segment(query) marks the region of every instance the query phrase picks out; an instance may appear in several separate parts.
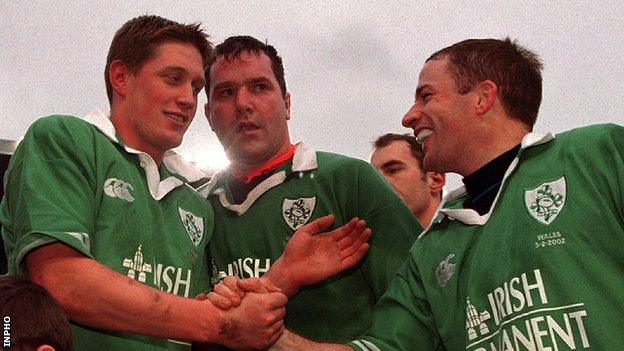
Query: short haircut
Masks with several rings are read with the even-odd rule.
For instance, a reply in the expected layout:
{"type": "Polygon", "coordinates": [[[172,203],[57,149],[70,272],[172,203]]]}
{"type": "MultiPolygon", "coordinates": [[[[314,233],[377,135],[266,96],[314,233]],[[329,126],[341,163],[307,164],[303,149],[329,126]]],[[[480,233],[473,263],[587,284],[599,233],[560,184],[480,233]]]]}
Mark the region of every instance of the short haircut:
{"type": "Polygon", "coordinates": [[[133,73],[137,72],[147,60],[153,57],[158,46],[164,43],[187,43],[196,47],[202,57],[204,71],[215,54],[211,44],[208,40],[208,36],[201,28],[199,23],[186,25],[156,15],[144,15],[132,19],[127,22],[118,30],[113,38],[108,54],[105,69],[105,80],[109,102],[112,104],[113,91],[109,78],[109,71],[112,61],[119,60],[128,66],[133,73]]]}
{"type": "Polygon", "coordinates": [[[282,59],[278,54],[276,50],[273,46],[264,43],[250,36],[233,36],[228,38],[222,43],[216,46],[215,50],[216,54],[207,69],[205,90],[208,98],[210,97],[210,68],[215,62],[217,58],[222,57],[228,61],[235,59],[241,59],[241,54],[248,52],[258,56],[261,52],[267,55],[271,62],[273,72],[283,95],[287,92],[284,74],[284,69],[282,59]]]}
{"type": "Polygon", "coordinates": [[[72,351],[73,347],[70,325],[60,306],[56,301],[43,287],[32,282],[27,276],[0,276],[0,313],[6,323],[6,317],[10,318],[11,349],[24,350],[34,349],[45,344],[52,346],[58,351],[72,351]]]}
{"type": "Polygon", "coordinates": [[[535,123],[542,97],[542,80],[541,71],[544,67],[536,54],[518,44],[507,37],[503,40],[493,39],[471,39],[459,42],[436,52],[429,57],[426,61],[448,58],[450,63],[449,68],[458,86],[459,93],[463,94],[469,92],[477,85],[486,80],[494,82],[497,86],[505,112],[511,117],[520,120],[531,129],[535,123]]]}
{"type": "Polygon", "coordinates": [[[404,141],[408,143],[412,155],[419,163],[422,169],[422,165],[424,154],[421,145],[417,141],[415,137],[408,134],[402,134],[388,133],[381,136],[375,140],[373,144],[374,148],[381,148],[387,146],[393,142],[398,141],[404,141]]]}

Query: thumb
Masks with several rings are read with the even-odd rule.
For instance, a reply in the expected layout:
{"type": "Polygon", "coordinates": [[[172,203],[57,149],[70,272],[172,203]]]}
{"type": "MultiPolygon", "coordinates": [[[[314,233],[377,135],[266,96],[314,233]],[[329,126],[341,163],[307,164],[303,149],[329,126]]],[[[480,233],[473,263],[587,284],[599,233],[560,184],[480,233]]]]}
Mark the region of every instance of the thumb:
{"type": "Polygon", "coordinates": [[[272,281],[265,277],[260,278],[260,279],[264,286],[268,291],[269,292],[282,292],[282,290],[275,285],[272,281]]]}
{"type": "Polygon", "coordinates": [[[267,290],[262,283],[259,278],[250,278],[246,279],[242,279],[237,282],[237,286],[241,289],[246,292],[259,293],[263,293],[267,291],[267,290]]]}

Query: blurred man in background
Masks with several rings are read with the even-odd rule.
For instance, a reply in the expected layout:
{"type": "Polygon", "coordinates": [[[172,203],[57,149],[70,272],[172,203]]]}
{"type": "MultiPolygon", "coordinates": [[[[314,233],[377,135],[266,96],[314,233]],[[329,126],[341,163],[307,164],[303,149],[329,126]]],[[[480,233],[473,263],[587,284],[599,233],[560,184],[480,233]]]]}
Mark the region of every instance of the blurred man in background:
{"type": "Polygon", "coordinates": [[[421,147],[413,136],[389,133],[378,138],[374,143],[370,162],[384,177],[396,193],[406,204],[419,221],[423,228],[428,227],[437,211],[442,199],[442,192],[445,182],[444,173],[424,171],[422,167],[423,152],[421,147]]]}

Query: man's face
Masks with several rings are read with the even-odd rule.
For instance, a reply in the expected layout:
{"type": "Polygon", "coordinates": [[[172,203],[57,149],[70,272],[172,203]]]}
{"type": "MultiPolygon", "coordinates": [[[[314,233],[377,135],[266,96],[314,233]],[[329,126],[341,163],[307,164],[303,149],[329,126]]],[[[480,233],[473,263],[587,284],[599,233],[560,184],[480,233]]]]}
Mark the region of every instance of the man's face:
{"type": "Polygon", "coordinates": [[[422,170],[418,160],[412,155],[409,144],[405,141],[399,140],[392,142],[386,146],[374,149],[371,159],[371,163],[384,177],[394,190],[397,195],[405,202],[408,207],[417,217],[420,213],[428,208],[433,198],[430,192],[431,190],[427,182],[425,174],[422,170]]]}
{"type": "Polygon", "coordinates": [[[162,155],[165,151],[180,145],[184,134],[194,117],[197,106],[197,97],[205,82],[202,58],[197,48],[190,44],[171,42],[162,44],[156,49],[153,57],[147,60],[139,70],[135,73],[128,71],[127,86],[125,93],[128,122],[120,133],[125,136],[124,142],[134,148],[145,152],[151,155],[162,155]]]}
{"type": "Polygon", "coordinates": [[[470,101],[475,98],[473,93],[459,94],[457,85],[448,68],[448,58],[427,61],[420,72],[415,98],[415,103],[403,118],[403,125],[413,129],[415,137],[421,142],[424,152],[423,168],[428,171],[447,172],[456,172],[462,174],[461,158],[470,153],[470,138],[478,136],[474,123],[476,122],[470,109],[470,101]]]}
{"type": "Polygon", "coordinates": [[[269,57],[264,52],[257,55],[244,51],[239,59],[226,60],[220,56],[210,69],[210,89],[206,112],[210,124],[223,146],[229,159],[234,163],[258,166],[287,151],[290,144],[287,121],[290,117],[290,98],[287,93],[283,94],[274,75],[269,57]]]}

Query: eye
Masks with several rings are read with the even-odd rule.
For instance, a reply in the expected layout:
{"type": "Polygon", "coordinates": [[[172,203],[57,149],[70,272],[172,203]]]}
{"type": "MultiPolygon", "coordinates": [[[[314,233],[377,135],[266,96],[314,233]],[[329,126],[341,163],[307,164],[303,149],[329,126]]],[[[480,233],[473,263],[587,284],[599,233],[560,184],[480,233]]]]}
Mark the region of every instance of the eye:
{"type": "Polygon", "coordinates": [[[421,99],[425,102],[427,102],[431,99],[432,95],[431,93],[427,92],[421,94],[421,99]]]}
{"type": "Polygon", "coordinates": [[[172,84],[172,85],[179,84],[181,80],[181,76],[178,74],[169,74],[165,76],[165,81],[166,79],[167,83],[172,84]]]}
{"type": "Polygon", "coordinates": [[[264,83],[258,83],[253,85],[253,91],[256,92],[262,92],[268,89],[267,85],[264,83]]]}
{"type": "Polygon", "coordinates": [[[390,166],[386,168],[386,173],[392,175],[397,173],[403,169],[403,167],[396,165],[394,166],[390,166]]]}
{"type": "Polygon", "coordinates": [[[222,88],[224,89],[220,89],[216,92],[216,96],[221,97],[229,97],[233,96],[233,89],[231,88],[222,88]]]}

